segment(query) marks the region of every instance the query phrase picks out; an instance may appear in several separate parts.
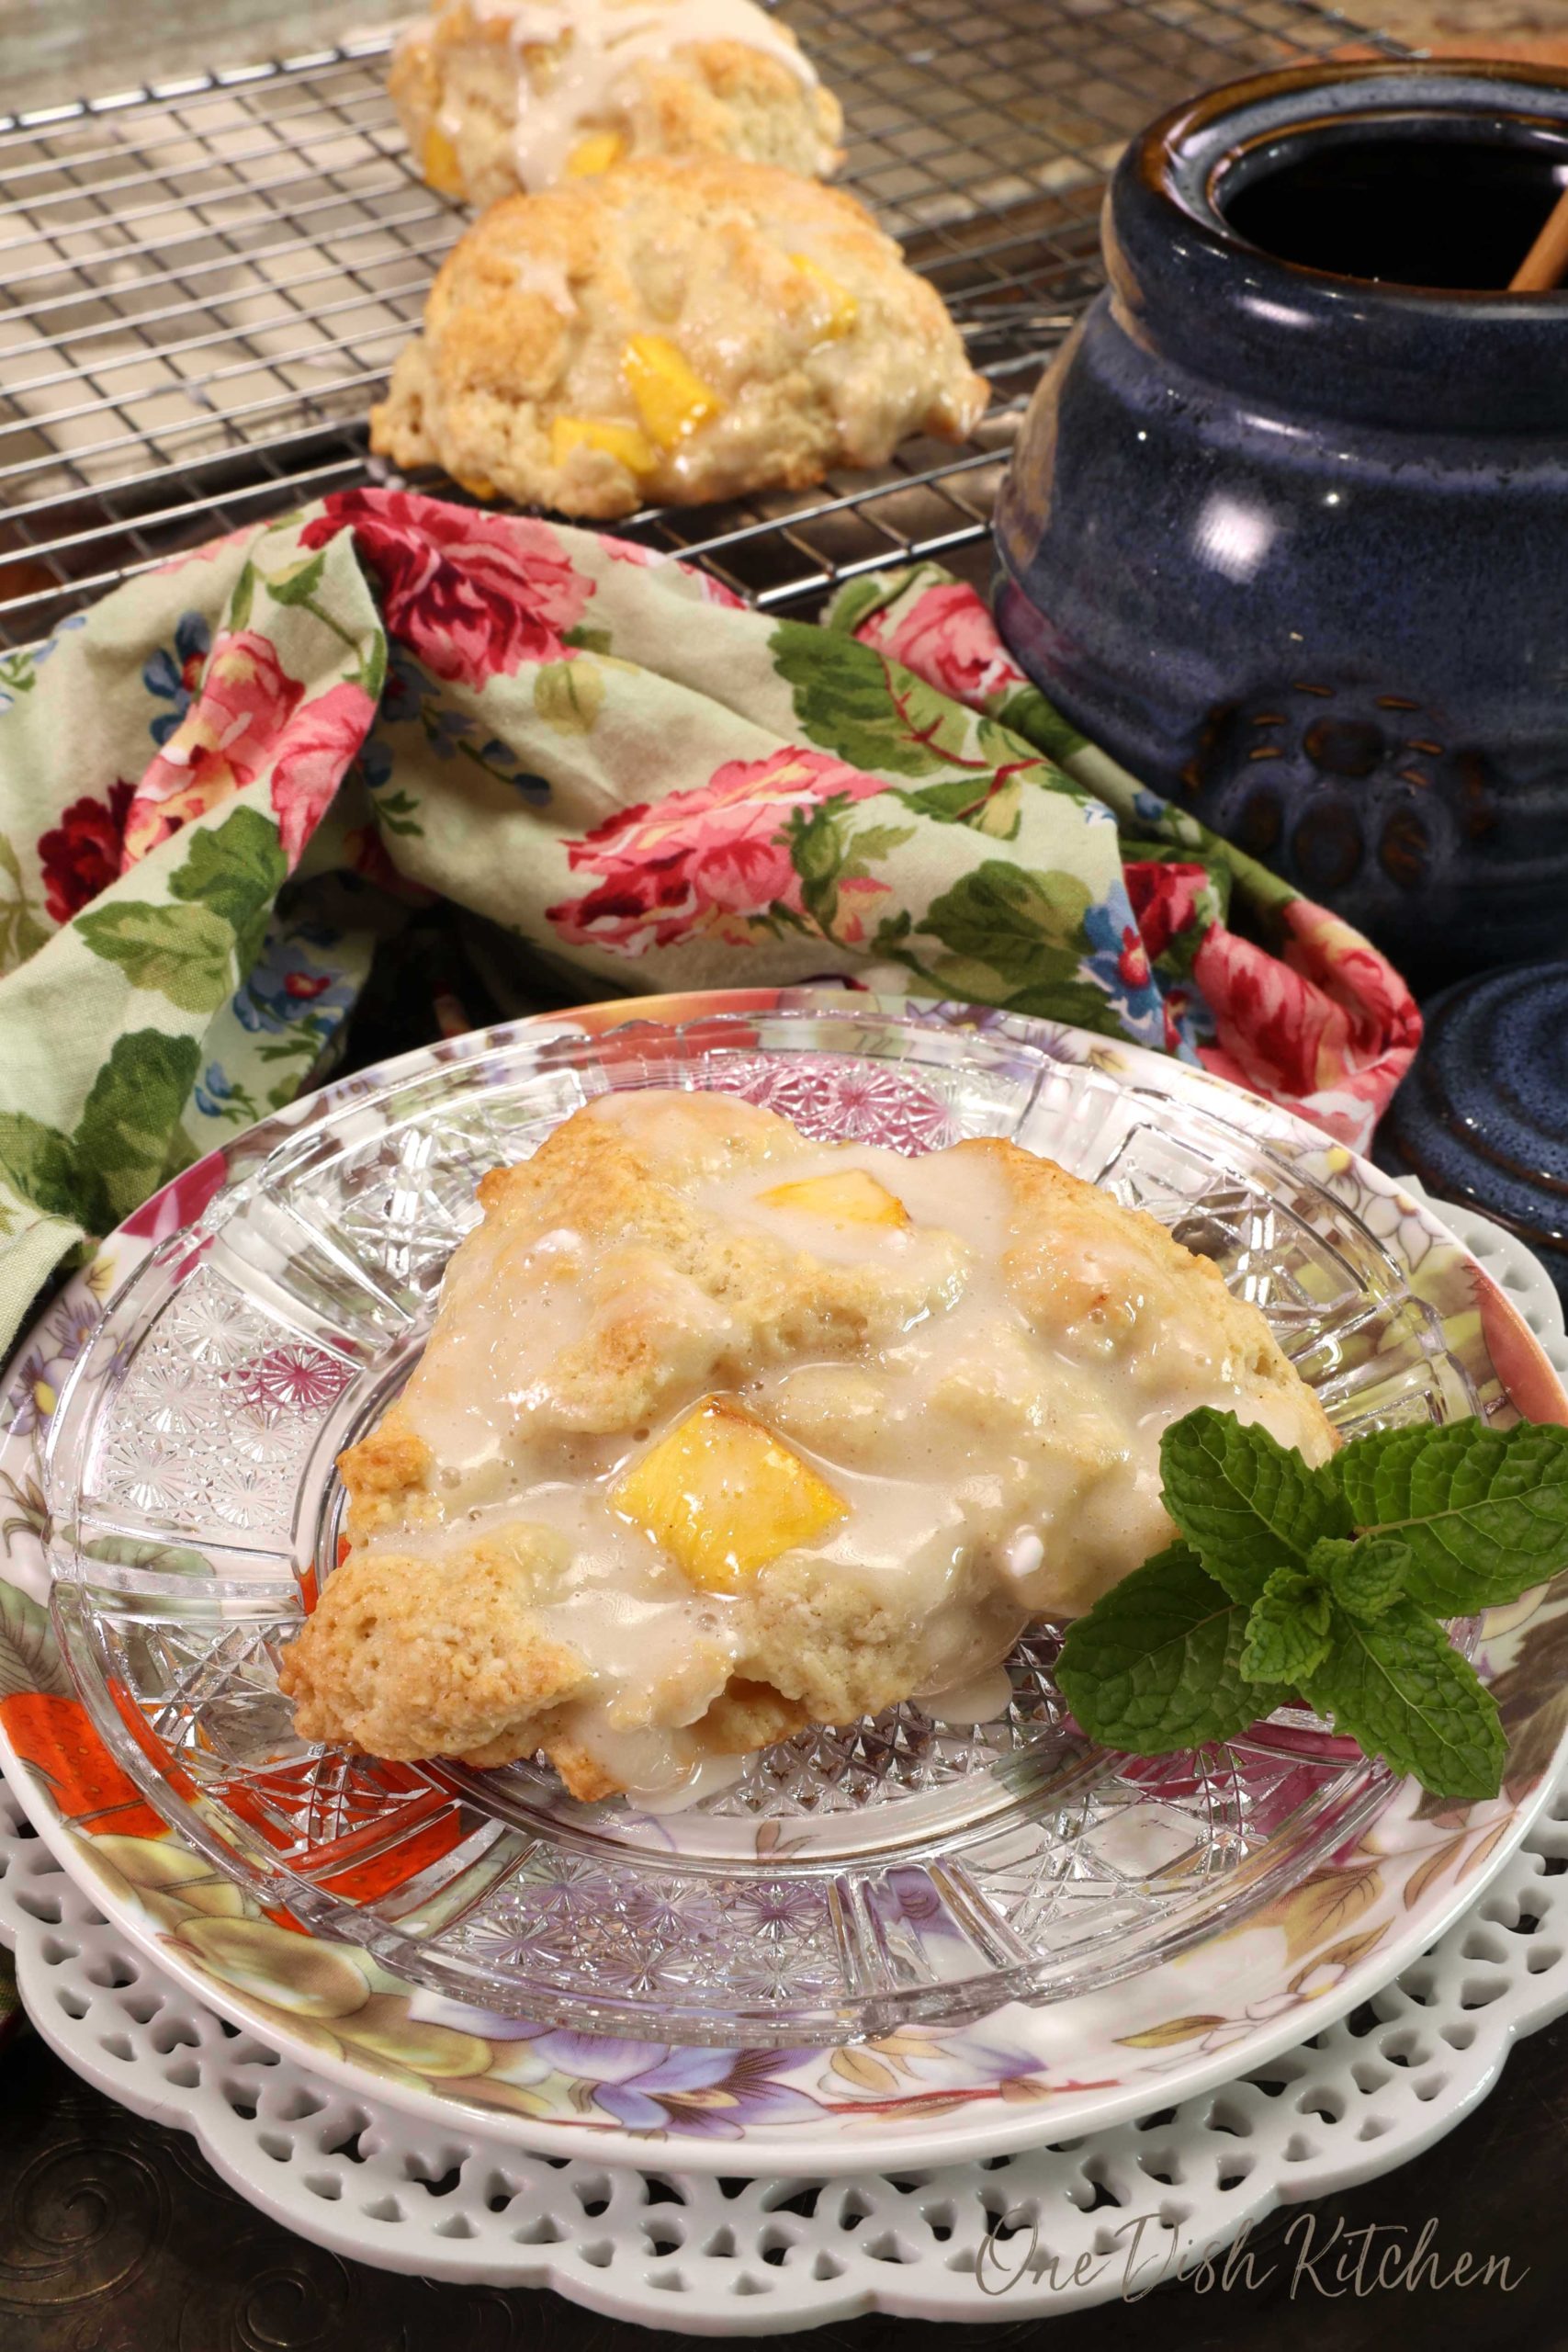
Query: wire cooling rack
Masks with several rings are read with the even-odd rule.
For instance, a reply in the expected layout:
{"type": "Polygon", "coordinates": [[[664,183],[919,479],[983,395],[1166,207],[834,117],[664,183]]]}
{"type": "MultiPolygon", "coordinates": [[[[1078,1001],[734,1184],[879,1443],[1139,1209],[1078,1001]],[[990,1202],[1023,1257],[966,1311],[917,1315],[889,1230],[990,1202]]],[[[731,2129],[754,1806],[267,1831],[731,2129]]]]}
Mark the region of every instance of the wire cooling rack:
{"type": "MultiPolygon", "coordinates": [[[[463,217],[412,171],[384,88],[388,35],[275,63],[208,72],[158,86],[0,119],[0,647],[36,641],[84,602],[175,551],[386,469],[367,456],[366,417],[463,217]]],[[[1104,175],[1128,135],[1188,92],[1267,64],[1325,53],[1358,32],[1337,15],[1284,0],[791,0],[790,21],[846,107],[851,144],[845,177],[943,293],[995,394],[989,414],[964,449],[916,440],[876,473],[834,476],[818,491],[694,510],[650,510],[626,527],[652,543],[695,556],[759,605],[804,605],[852,573],[924,554],[983,565],[990,507],[1010,437],[1042,364],[1098,286],[1098,218],[1104,175]]]]}

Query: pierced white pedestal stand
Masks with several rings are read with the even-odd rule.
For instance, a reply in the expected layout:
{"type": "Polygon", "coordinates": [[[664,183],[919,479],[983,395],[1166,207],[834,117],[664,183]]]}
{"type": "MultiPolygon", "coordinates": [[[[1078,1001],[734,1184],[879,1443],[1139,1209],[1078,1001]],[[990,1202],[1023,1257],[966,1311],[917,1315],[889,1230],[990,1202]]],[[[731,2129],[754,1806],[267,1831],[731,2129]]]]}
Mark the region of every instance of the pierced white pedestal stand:
{"type": "MultiPolygon", "coordinates": [[[[1512,2042],[1568,2011],[1568,1785],[1562,1787],[1519,1849],[1435,1948],[1358,2011],[1251,2074],[1157,2117],[983,2164],[825,2182],[786,2178],[740,2181],[525,2155],[481,2129],[425,2127],[329,2084],[229,2025],[160,1973],[66,1876],[0,1781],[0,1938],[15,1946],[22,1997],[41,2035],[74,2071],[133,2109],[192,2132],[215,2169],[246,2199],[287,2227],[348,2257],[425,2277],[509,2286],[547,2286],[603,2313],[695,2335],[737,2335],[800,2328],[874,2311],[933,2319],[1018,2319],[1080,2307],[1193,2267],[1276,2208],[1346,2188],[1406,2163],[1450,2130],[1495,2084],[1512,2042]],[[1012,2233],[983,2258],[988,2231],[1005,2218],[1012,2233]]],[[[1562,1307],[1530,1253],[1486,1221],[1445,1206],[1441,1213],[1517,1302],[1558,1368],[1568,1376],[1562,1307]]]]}

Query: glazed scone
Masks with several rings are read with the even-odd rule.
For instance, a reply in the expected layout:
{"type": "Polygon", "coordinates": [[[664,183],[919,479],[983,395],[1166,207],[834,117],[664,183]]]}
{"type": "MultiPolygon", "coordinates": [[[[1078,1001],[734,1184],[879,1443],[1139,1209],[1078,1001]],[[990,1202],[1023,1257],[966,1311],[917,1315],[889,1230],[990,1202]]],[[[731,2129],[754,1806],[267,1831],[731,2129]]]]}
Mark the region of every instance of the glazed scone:
{"type": "Polygon", "coordinates": [[[671,1790],[714,1758],[761,1747],[807,1722],[844,1723],[908,1697],[952,1692],[998,1663],[1031,1618],[1077,1615],[1170,1537],[1157,1470],[1160,1431],[1200,1403],[1232,1408],[1319,1463],[1333,1451],[1331,1426],[1257,1313],[1153,1220],[1015,1145],[987,1139],[910,1159],[868,1146],[815,1146],[779,1116],[720,1094],[615,1092],[577,1112],[525,1163],[482,1180],[482,1222],[454,1254],[423,1358],[376,1430],[341,1457],[348,1551],[279,1671],[299,1733],[404,1760],[449,1754],[486,1766],[544,1752],[580,1798],[671,1790]]]}
{"type": "Polygon", "coordinates": [[[508,195],[599,172],[627,156],[736,155],[811,176],[829,176],[840,162],[841,111],[787,28],[751,0],[448,0],[403,31],[395,46],[389,87],[412,153],[429,185],[480,208],[508,195]]]}
{"type": "Polygon", "coordinates": [[[987,392],[936,290],[905,267],[897,246],[852,197],[763,164],[645,159],[549,193],[507,198],[469,228],[443,265],[427,300],[423,333],[399,356],[386,401],[371,411],[371,447],[404,469],[434,462],[472,491],[600,519],[626,515],[647,502],[696,503],[773,486],[806,488],[833,467],[878,465],[911,432],[962,439],[983,413],[987,392]]]}

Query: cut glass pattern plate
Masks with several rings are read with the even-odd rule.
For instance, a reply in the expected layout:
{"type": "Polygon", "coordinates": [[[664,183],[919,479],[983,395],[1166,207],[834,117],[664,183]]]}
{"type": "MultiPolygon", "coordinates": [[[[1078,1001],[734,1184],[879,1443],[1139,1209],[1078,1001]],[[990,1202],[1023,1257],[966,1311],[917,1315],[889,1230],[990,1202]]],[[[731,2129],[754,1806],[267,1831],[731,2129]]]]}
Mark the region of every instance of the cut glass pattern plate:
{"type": "Polygon", "coordinates": [[[1032,1022],[958,1028],[931,1014],[821,998],[680,1022],[527,1025],[441,1046],[337,1086],[240,1139],[197,1221],[155,1248],[118,1295],[62,1394],[48,1445],[57,1624],[79,1687],[113,1752],[173,1824],[265,1905],[363,1946],[403,1977],[486,2011],[664,2041],[791,2048],[985,2015],[1010,1998],[1060,1999],[1148,1968],[1272,1900],[1364,1829],[1391,1794],[1386,1775],[1304,1716],[1282,1717],[1224,1748],[1140,1765],[1093,1748],[1066,1719],[1051,1677],[1056,1634],[1037,1626],[1015,1651],[1007,1713],[981,1725],[936,1722],[912,1702],[852,1726],[809,1730],[750,1760],[738,1783],[672,1816],[572,1802],[546,1767],[394,1766],[299,1741],[276,1685],[277,1657],[337,1555],[336,1454],[376,1419],[416,1361],[448,1255],[473,1220],[479,1175],[527,1154],[570,1112],[609,1088],[674,1085],[734,1091],[784,1113],[815,1136],[868,1138],[916,1153],[972,1135],[1009,1135],[1156,1215],[1257,1305],[1344,1430],[1478,1410],[1474,1374],[1416,1283],[1392,1187],[1308,1129],[1192,1073],[1032,1022]]]}

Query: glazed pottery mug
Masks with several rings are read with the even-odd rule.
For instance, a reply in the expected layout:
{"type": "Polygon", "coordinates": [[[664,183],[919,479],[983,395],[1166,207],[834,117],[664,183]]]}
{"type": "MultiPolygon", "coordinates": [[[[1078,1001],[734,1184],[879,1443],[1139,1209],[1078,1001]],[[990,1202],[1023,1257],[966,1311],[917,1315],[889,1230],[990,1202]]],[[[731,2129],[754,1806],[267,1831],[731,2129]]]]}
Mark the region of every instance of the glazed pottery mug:
{"type": "Polygon", "coordinates": [[[1011,648],[1068,718],[1142,779],[1360,925],[1422,984],[1568,944],[1568,294],[1503,291],[1568,179],[1568,75],[1521,66],[1459,63],[1301,68],[1232,85],[1165,117],[1129,148],[1111,180],[1103,226],[1109,285],[1065,346],[1029,409],[998,511],[998,616],[1011,648]]]}

